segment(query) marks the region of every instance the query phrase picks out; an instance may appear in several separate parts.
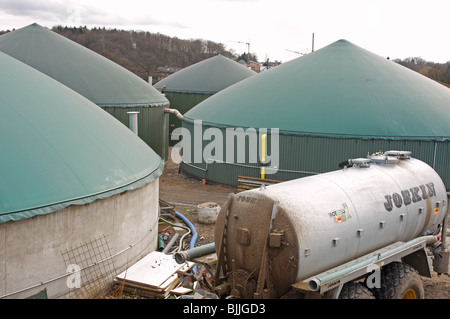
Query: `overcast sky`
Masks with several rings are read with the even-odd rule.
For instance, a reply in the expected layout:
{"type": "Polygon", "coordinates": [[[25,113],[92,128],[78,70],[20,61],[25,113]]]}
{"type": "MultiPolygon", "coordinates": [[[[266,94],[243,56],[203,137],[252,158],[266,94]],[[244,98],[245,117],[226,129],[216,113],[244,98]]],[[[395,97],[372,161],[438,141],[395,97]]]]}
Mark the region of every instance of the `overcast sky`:
{"type": "Polygon", "coordinates": [[[221,43],[240,54],[248,50],[246,43],[250,43],[250,51],[257,54],[260,61],[267,59],[286,62],[301,55],[290,51],[309,53],[312,49],[312,36],[314,32],[315,50],[319,49],[340,39],[345,39],[379,55],[393,59],[419,56],[428,61],[443,63],[450,61],[450,0],[429,0],[425,1],[409,0],[226,0],[124,0],[120,1],[88,0],[63,1],[59,0],[0,0],[0,30],[17,29],[35,22],[49,28],[58,25],[116,28],[127,30],[141,30],[173,36],[183,39],[205,39],[221,43]]]}

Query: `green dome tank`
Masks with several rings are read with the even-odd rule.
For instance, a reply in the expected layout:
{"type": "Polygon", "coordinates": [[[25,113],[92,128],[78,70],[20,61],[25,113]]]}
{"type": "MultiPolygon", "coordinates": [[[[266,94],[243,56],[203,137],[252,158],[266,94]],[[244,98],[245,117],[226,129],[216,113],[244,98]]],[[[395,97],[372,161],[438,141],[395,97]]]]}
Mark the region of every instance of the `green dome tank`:
{"type": "Polygon", "coordinates": [[[450,90],[418,73],[357,46],[346,40],[340,40],[315,52],[288,62],[251,78],[225,90],[195,107],[184,116],[189,119],[199,119],[213,124],[243,127],[266,128],[276,128],[294,135],[338,137],[437,140],[450,138],[450,106],[450,90]]]}
{"type": "Polygon", "coordinates": [[[169,101],[148,83],[131,72],[110,60],[79,44],[35,23],[0,36],[0,50],[60,82],[88,99],[111,114],[125,125],[129,127],[129,120],[127,112],[139,111],[139,136],[161,156],[165,158],[167,135],[163,133],[164,126],[164,108],[169,106],[169,101]]]}
{"type": "MultiPolygon", "coordinates": [[[[338,163],[345,159],[363,157],[369,153],[392,150],[405,150],[412,151],[413,156],[427,163],[438,172],[448,188],[450,188],[450,169],[446,163],[450,155],[450,91],[444,86],[418,73],[360,47],[346,40],[339,40],[323,48],[251,77],[223,90],[193,108],[184,114],[183,125],[194,136],[194,121],[201,119],[204,131],[209,128],[219,128],[226,137],[225,128],[262,129],[279,129],[279,164],[267,178],[277,180],[288,180],[338,169],[338,163]]],[[[189,174],[217,182],[236,185],[239,176],[260,177],[261,162],[226,163],[227,151],[224,146],[222,161],[181,163],[182,170],[189,174]]],[[[244,150],[248,158],[249,148],[244,150]]],[[[235,147],[234,154],[239,151],[235,147]]]]}
{"type": "Polygon", "coordinates": [[[164,163],[158,155],[129,129],[93,103],[67,87],[49,77],[0,51],[0,68],[2,72],[0,79],[0,144],[2,148],[0,159],[0,223],[27,218],[56,211],[73,204],[85,204],[149,184],[162,174],[164,163]]]}
{"type": "MultiPolygon", "coordinates": [[[[232,60],[221,55],[217,55],[192,65],[173,74],[163,79],[154,85],[154,87],[164,93],[166,97],[170,102],[171,108],[176,109],[182,114],[186,113],[195,106],[210,97],[224,89],[249,77],[254,76],[256,72],[232,60]]],[[[182,126],[182,121],[175,116],[171,116],[169,120],[169,130],[171,138],[170,145],[175,145],[175,141],[178,137],[173,131],[182,126]]]]}
{"type": "Polygon", "coordinates": [[[180,70],[156,83],[154,87],[159,90],[164,88],[164,92],[195,93],[212,95],[240,81],[256,74],[254,71],[232,60],[221,55],[217,55],[192,65],[184,69],[180,70]]]}

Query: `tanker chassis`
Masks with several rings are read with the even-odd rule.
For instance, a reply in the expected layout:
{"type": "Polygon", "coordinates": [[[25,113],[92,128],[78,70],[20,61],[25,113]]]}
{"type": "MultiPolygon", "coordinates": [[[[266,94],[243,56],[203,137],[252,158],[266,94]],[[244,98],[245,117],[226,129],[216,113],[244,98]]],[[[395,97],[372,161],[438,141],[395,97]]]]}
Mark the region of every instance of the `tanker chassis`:
{"type": "MultiPolygon", "coordinates": [[[[432,269],[439,274],[448,274],[449,262],[449,253],[446,241],[449,195],[439,175],[427,164],[411,157],[408,151],[390,151],[385,153],[346,161],[339,165],[342,169],[230,195],[218,216],[216,223],[214,249],[217,258],[207,283],[210,291],[220,298],[240,298],[244,299],[265,298],[273,299],[278,298],[403,299],[420,299],[425,297],[421,276],[432,277],[432,269]]],[[[199,282],[205,281],[200,273],[199,282]]]]}

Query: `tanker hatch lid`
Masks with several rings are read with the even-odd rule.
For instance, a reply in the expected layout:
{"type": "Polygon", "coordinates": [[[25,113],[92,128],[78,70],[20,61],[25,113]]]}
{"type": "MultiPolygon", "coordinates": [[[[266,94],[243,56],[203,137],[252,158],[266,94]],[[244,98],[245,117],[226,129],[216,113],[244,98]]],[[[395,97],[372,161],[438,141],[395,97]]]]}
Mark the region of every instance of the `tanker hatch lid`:
{"type": "Polygon", "coordinates": [[[397,157],[399,159],[410,159],[411,157],[412,152],[410,151],[401,151],[391,150],[386,152],[385,151],[384,155],[393,157],[397,157]]]}
{"type": "Polygon", "coordinates": [[[370,161],[371,163],[380,164],[396,164],[399,160],[397,157],[389,156],[382,154],[384,155],[378,155],[370,156],[370,161]]]}
{"type": "Polygon", "coordinates": [[[357,159],[352,159],[351,162],[354,166],[363,167],[369,167],[370,165],[371,160],[368,158],[355,158],[357,159]]]}

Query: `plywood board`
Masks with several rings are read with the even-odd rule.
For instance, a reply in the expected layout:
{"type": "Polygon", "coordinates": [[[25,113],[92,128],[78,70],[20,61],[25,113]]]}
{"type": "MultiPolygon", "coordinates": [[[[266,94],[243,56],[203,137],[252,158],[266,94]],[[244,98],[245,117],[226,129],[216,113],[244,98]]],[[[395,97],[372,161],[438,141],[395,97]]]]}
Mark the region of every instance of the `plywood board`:
{"type": "Polygon", "coordinates": [[[170,290],[170,293],[178,295],[182,295],[192,292],[193,290],[189,288],[181,287],[177,287],[177,288],[170,290]]]}
{"type": "Polygon", "coordinates": [[[176,272],[180,270],[183,271],[188,271],[194,264],[189,262],[182,264],[178,264],[172,256],[173,255],[167,255],[161,252],[154,251],[143,258],[116,277],[117,280],[124,280],[131,283],[138,283],[141,285],[152,287],[158,289],[164,290],[171,285],[171,283],[178,278],[176,272]]]}

